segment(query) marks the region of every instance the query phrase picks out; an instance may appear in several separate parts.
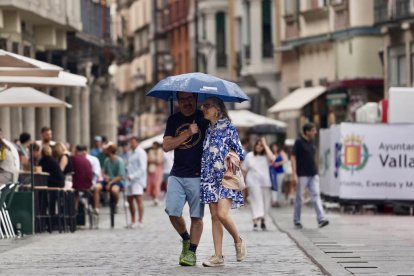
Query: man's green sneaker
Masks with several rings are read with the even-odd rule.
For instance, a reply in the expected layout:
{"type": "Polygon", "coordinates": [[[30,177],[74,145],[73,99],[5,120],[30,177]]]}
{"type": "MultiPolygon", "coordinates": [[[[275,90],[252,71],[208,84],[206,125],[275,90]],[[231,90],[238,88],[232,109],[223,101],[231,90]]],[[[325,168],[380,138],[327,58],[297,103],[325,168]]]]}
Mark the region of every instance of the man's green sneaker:
{"type": "Polygon", "coordinates": [[[190,245],[190,240],[183,240],[182,243],[182,251],[179,258],[179,262],[181,263],[181,259],[185,258],[184,257],[187,253],[189,249],[190,245]]]}
{"type": "Polygon", "coordinates": [[[193,252],[188,250],[186,254],[180,260],[179,264],[183,266],[195,266],[196,264],[196,254],[193,252]]]}

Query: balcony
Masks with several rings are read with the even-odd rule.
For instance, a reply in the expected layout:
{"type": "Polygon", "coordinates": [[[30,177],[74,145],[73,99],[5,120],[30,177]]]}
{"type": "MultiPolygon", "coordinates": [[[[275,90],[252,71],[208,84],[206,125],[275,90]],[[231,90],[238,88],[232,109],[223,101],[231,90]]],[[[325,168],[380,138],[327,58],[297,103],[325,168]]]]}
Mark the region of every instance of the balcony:
{"type": "Polygon", "coordinates": [[[327,0],[308,0],[304,10],[300,11],[305,20],[309,21],[312,20],[316,20],[323,19],[327,18],[329,14],[329,10],[327,4],[327,0]]]}
{"type": "Polygon", "coordinates": [[[386,23],[384,22],[410,18],[412,16],[411,1],[414,5],[414,0],[395,0],[391,2],[391,5],[386,3],[386,1],[382,0],[375,0],[374,13],[374,18],[376,23],[386,23]]]}
{"type": "Polygon", "coordinates": [[[395,14],[394,18],[397,19],[401,19],[406,18],[410,16],[410,0],[396,0],[395,3],[395,14]]]}

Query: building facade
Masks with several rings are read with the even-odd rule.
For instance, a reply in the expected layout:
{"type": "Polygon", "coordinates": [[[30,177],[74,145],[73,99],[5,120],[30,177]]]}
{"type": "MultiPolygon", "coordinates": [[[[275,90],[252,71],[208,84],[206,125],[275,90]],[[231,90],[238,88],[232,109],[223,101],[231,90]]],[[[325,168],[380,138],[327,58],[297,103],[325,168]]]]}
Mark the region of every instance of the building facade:
{"type": "Polygon", "coordinates": [[[326,127],[331,124],[343,121],[353,121],[356,109],[369,101],[378,101],[382,98],[383,80],[381,61],[378,54],[383,44],[380,29],[374,25],[374,1],[342,0],[304,0],[296,1],[286,0],[280,2],[283,13],[281,46],[277,49],[282,55],[282,80],[281,89],[285,98],[268,111],[276,114],[278,118],[289,122],[288,137],[295,138],[299,131],[301,125],[306,121],[312,121],[321,127],[326,127]],[[302,101],[292,105],[288,98],[293,99],[301,94],[302,101]]]}
{"type": "Polygon", "coordinates": [[[381,1],[375,0],[374,9],[374,19],[377,26],[379,26],[384,37],[384,42],[383,47],[379,53],[383,61],[384,69],[384,96],[388,99],[388,91],[390,87],[411,87],[414,83],[414,40],[412,19],[414,14],[414,0],[395,0],[381,1]]]}

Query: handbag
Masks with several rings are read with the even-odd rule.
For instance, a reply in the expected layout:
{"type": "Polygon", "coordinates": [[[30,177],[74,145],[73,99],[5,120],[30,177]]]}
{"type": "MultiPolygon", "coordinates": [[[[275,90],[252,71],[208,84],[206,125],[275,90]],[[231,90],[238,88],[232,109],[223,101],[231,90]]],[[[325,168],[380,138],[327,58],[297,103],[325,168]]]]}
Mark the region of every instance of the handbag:
{"type": "Polygon", "coordinates": [[[229,153],[225,159],[225,170],[224,176],[222,182],[223,187],[234,190],[240,191],[245,190],[246,186],[242,172],[240,166],[240,159],[237,154],[233,153],[234,152],[229,152],[229,153]],[[236,164],[236,169],[234,174],[229,168],[228,169],[227,162],[232,162],[232,163],[236,164]],[[231,159],[231,161],[230,160],[226,159],[231,159]]]}

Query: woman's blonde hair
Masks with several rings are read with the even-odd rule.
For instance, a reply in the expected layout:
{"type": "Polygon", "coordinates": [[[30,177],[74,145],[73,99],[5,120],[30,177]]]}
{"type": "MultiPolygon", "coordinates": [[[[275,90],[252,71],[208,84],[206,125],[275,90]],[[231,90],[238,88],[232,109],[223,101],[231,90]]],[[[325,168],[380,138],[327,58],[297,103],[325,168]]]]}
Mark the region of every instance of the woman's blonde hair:
{"type": "Polygon", "coordinates": [[[42,156],[52,156],[52,150],[50,146],[46,145],[45,144],[42,148],[41,153],[42,156]]]}
{"type": "Polygon", "coordinates": [[[63,155],[67,152],[67,148],[64,143],[60,142],[59,142],[55,144],[54,148],[53,152],[54,150],[54,156],[57,158],[61,157],[63,155]]]}

